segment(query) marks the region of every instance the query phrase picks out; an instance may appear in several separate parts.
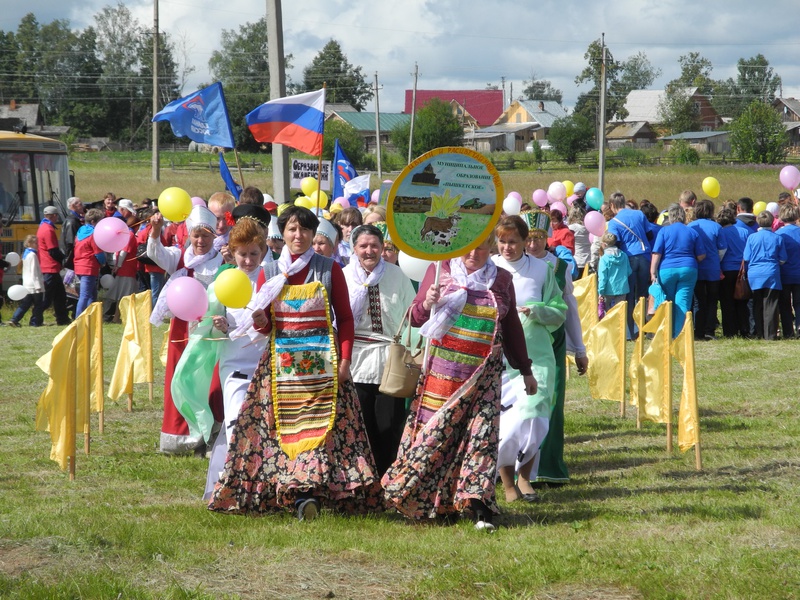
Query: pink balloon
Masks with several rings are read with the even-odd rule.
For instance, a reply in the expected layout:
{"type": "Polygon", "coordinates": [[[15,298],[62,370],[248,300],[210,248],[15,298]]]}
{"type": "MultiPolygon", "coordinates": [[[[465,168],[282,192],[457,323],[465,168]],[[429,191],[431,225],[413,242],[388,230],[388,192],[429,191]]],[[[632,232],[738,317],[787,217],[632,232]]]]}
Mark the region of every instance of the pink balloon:
{"type": "Polygon", "coordinates": [[[584,226],[586,227],[590,234],[599,237],[604,234],[606,225],[605,217],[598,211],[591,211],[586,214],[584,218],[584,226]]]}
{"type": "Polygon", "coordinates": [[[388,180],[384,180],[383,183],[387,183],[389,184],[393,183],[393,180],[392,180],[386,179],[388,180]]]}
{"type": "Polygon", "coordinates": [[[200,282],[192,277],[184,276],[173,280],[167,288],[167,305],[175,317],[188,321],[193,321],[201,319],[208,309],[208,297],[205,289],[200,282]]]}
{"type": "Polygon", "coordinates": [[[560,211],[562,215],[562,217],[566,218],[567,214],[567,209],[563,202],[557,201],[552,204],[550,208],[551,211],[556,210],[560,211]]]}
{"type": "Polygon", "coordinates": [[[539,207],[545,207],[548,203],[548,196],[546,191],[542,189],[538,189],[533,192],[532,197],[533,202],[539,207]]]}
{"type": "Polygon", "coordinates": [[[348,208],[351,206],[348,200],[343,197],[340,197],[336,199],[335,203],[340,205],[343,208],[348,208]]]}
{"type": "Polygon", "coordinates": [[[598,237],[591,233],[589,233],[589,239],[590,243],[594,243],[594,242],[597,238],[598,237]]]}
{"type": "Polygon", "coordinates": [[[787,165],[781,169],[779,178],[782,186],[791,191],[800,186],[800,170],[796,167],[792,165],[787,165]]]}
{"type": "Polygon", "coordinates": [[[566,200],[566,188],[563,183],[559,181],[554,181],[556,182],[551,183],[548,189],[547,193],[549,197],[556,201],[562,202],[566,200]]]}
{"type": "Polygon", "coordinates": [[[578,197],[575,193],[567,198],[567,203],[570,207],[578,197]]]}
{"type": "Polygon", "coordinates": [[[522,204],[522,195],[515,191],[512,191],[508,193],[508,197],[513,197],[516,199],[522,204]]]}
{"type": "Polygon", "coordinates": [[[207,206],[205,201],[203,198],[199,197],[193,197],[191,198],[192,206],[207,206]]]}
{"type": "Polygon", "coordinates": [[[124,249],[128,245],[130,231],[125,223],[122,219],[115,217],[106,217],[98,222],[95,227],[93,235],[95,242],[99,248],[105,252],[118,252],[124,249]]]}
{"type": "Polygon", "coordinates": [[[372,192],[371,197],[371,202],[374,203],[378,203],[380,198],[380,189],[376,189],[372,192]]]}

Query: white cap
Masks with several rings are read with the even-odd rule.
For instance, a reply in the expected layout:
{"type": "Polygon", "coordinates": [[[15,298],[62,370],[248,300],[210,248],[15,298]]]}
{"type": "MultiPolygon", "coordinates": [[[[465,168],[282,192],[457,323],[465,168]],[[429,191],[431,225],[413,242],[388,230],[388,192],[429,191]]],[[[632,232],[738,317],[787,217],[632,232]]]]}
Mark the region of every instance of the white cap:
{"type": "Polygon", "coordinates": [[[194,206],[191,212],[185,221],[186,223],[187,231],[190,232],[196,228],[201,227],[208,229],[212,233],[216,232],[217,219],[213,212],[204,206],[194,206]]]}
{"type": "Polygon", "coordinates": [[[122,199],[117,202],[118,209],[124,209],[132,213],[136,213],[136,209],[133,203],[130,199],[122,199]]]}
{"type": "Polygon", "coordinates": [[[586,185],[582,182],[578,182],[574,185],[573,192],[573,193],[586,192],[587,190],[586,185]]]}
{"type": "Polygon", "coordinates": [[[59,214],[59,211],[57,207],[53,206],[46,206],[43,211],[43,214],[46,215],[55,214],[59,214]]]}
{"type": "Polygon", "coordinates": [[[334,227],[327,219],[321,218],[318,226],[316,232],[317,235],[322,235],[328,238],[331,242],[334,247],[337,242],[337,233],[334,227]]]}

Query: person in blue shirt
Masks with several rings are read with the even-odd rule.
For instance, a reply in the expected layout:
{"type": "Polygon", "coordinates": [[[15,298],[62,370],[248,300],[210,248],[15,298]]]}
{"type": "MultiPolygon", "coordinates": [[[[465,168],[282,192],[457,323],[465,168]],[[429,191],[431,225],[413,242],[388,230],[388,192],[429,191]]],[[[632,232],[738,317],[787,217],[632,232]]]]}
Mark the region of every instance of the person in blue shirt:
{"type": "Polygon", "coordinates": [[[658,233],[662,226],[656,223],[660,214],[657,207],[649,201],[644,198],[640,203],[640,207],[639,209],[644,215],[648,222],[648,232],[651,236],[651,241],[654,241],[658,233]]]}
{"type": "Polygon", "coordinates": [[[627,208],[624,194],[616,192],[609,198],[609,206],[613,216],[608,223],[607,230],[616,236],[619,249],[627,255],[630,263],[631,271],[629,278],[629,291],[627,295],[627,307],[628,339],[634,339],[638,336],[633,319],[633,310],[639,298],[648,296],[648,290],[650,283],[648,276],[648,269],[651,260],[652,236],[649,232],[648,222],[643,213],[639,210],[627,208]]]}
{"type": "Polygon", "coordinates": [[[797,337],[800,326],[800,227],[797,226],[797,222],[800,217],[800,208],[792,202],[786,202],[781,207],[779,216],[784,225],[775,232],[783,241],[787,255],[787,261],[780,266],[781,284],[782,288],[779,303],[782,338],[788,338],[797,337]]]}
{"type": "Polygon", "coordinates": [[[780,265],[786,262],[788,257],[782,237],[771,231],[771,227],[774,217],[767,211],[763,211],[756,217],[759,228],[757,232],[748,237],[743,256],[746,265],[749,283],[753,294],[753,308],[755,320],[755,337],[770,340],[777,340],[779,302],[781,288],[780,265]]]}
{"type": "Polygon", "coordinates": [[[721,275],[721,259],[727,251],[727,241],[720,235],[722,228],[714,219],[714,205],[712,201],[704,199],[697,202],[694,207],[694,220],[687,226],[697,232],[703,244],[705,259],[698,265],[698,279],[696,283],[694,292],[699,306],[694,323],[695,330],[694,335],[697,340],[708,340],[715,339],[715,333],[717,322],[717,308],[721,275]]]}
{"type": "Polygon", "coordinates": [[[685,225],[686,217],[684,209],[677,203],[672,203],[668,209],[669,225],[662,228],[657,237],[653,248],[650,272],[652,281],[660,284],[667,299],[673,302],[673,338],[679,334],[683,327],[686,313],[691,310],[695,284],[698,276],[698,263],[706,259],[702,242],[697,232],[685,225]]]}
{"type": "Polygon", "coordinates": [[[755,215],[753,214],[754,202],[750,197],[742,197],[737,202],[736,226],[748,229],[751,233],[755,233],[758,229],[755,215]]]}
{"type": "Polygon", "coordinates": [[[598,294],[604,299],[606,311],[625,299],[629,289],[629,278],[631,271],[628,256],[618,249],[616,236],[610,232],[606,232],[601,239],[602,254],[599,260],[598,269],[598,294]]]}
{"type": "Polygon", "coordinates": [[[736,226],[736,213],[731,208],[721,208],[717,216],[717,222],[721,227],[720,236],[726,244],[727,250],[720,262],[723,278],[720,284],[719,297],[722,316],[722,328],[723,336],[728,337],[740,336],[746,338],[751,337],[750,319],[751,315],[747,300],[738,300],[734,298],[734,290],[738,273],[743,261],[743,255],[746,242],[751,233],[749,228],[736,226]]]}

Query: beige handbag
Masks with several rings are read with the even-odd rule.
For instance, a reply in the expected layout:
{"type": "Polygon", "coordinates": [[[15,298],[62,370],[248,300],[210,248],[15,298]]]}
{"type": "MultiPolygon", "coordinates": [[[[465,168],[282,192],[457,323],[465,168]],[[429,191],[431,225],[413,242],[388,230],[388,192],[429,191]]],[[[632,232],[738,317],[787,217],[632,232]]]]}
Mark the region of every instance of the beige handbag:
{"type": "Polygon", "coordinates": [[[421,337],[415,349],[410,349],[411,341],[411,330],[410,315],[411,307],[409,307],[402,320],[397,332],[389,346],[385,365],[379,389],[380,393],[391,396],[405,398],[413,396],[421,373],[421,366],[423,358],[421,346],[421,337]],[[401,340],[404,328],[406,328],[406,337],[405,342],[401,340]]]}

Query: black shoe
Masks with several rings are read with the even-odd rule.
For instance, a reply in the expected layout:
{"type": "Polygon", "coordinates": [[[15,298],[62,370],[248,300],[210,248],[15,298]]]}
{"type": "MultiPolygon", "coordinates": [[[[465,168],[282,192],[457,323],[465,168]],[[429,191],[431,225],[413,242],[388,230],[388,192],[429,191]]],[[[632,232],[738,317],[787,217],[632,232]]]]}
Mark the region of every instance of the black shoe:
{"type": "Polygon", "coordinates": [[[319,502],[314,498],[309,498],[301,501],[297,506],[297,517],[299,521],[309,521],[313,520],[318,516],[319,510],[319,502]]]}
{"type": "Polygon", "coordinates": [[[538,493],[534,491],[535,492],[531,493],[523,494],[521,499],[525,502],[531,503],[535,503],[540,501],[541,499],[538,493]]]}
{"type": "Polygon", "coordinates": [[[7,323],[8,326],[19,328],[22,326],[19,323],[12,320],[7,323]]]}

